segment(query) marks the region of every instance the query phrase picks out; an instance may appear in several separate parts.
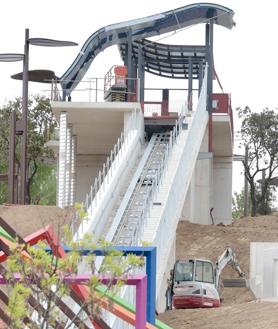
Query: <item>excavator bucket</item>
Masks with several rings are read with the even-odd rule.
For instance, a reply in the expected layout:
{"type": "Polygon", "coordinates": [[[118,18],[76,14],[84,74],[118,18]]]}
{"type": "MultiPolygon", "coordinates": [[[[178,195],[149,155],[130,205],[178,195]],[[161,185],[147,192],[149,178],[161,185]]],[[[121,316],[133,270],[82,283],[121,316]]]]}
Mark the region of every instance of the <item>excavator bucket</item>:
{"type": "Polygon", "coordinates": [[[233,287],[248,288],[248,283],[246,279],[244,278],[235,278],[231,279],[223,279],[223,281],[222,282],[224,287],[233,287]]]}

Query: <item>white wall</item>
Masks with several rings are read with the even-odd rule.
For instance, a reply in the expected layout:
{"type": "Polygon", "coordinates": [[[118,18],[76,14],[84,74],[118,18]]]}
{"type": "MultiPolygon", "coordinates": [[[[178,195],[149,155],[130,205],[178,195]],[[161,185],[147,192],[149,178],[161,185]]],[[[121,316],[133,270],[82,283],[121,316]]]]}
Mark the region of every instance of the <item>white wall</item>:
{"type": "Polygon", "coordinates": [[[256,298],[269,299],[278,298],[278,243],[273,242],[252,242],[250,245],[250,287],[256,298]]]}
{"type": "Polygon", "coordinates": [[[170,247],[170,251],[168,260],[163,275],[161,286],[160,288],[161,292],[159,295],[159,298],[157,298],[156,308],[159,313],[164,312],[165,312],[166,308],[166,293],[168,286],[168,280],[170,277],[170,272],[174,267],[175,262],[176,258],[176,237],[175,237],[172,242],[172,246],[170,247]]]}
{"type": "Polygon", "coordinates": [[[106,161],[107,155],[77,155],[76,162],[76,170],[77,174],[76,179],[76,202],[84,202],[87,193],[89,192],[90,188],[99,172],[102,168],[104,162],[106,161]]]}

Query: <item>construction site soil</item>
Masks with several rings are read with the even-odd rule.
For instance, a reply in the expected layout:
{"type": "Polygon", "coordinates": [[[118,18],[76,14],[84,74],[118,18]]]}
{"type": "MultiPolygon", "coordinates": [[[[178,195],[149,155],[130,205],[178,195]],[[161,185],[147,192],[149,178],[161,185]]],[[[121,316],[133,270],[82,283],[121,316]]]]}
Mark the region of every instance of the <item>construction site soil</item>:
{"type": "Polygon", "coordinates": [[[53,225],[54,232],[60,237],[62,226],[70,222],[73,215],[73,209],[70,208],[65,210],[55,206],[46,206],[24,205],[0,205],[0,215],[9,225],[15,229],[18,234],[24,237],[30,234],[34,233],[40,229],[45,227],[48,225],[53,225]]]}
{"type": "MultiPolygon", "coordinates": [[[[207,226],[190,223],[186,221],[181,221],[178,226],[176,244],[176,259],[201,258],[216,261],[226,247],[230,247],[235,251],[241,267],[248,280],[249,272],[250,242],[278,242],[278,216],[265,216],[253,218],[243,218],[235,221],[231,226],[207,226]]],[[[250,290],[246,288],[223,288],[222,294],[223,302],[221,307],[213,309],[192,309],[168,311],[159,315],[159,319],[163,321],[175,329],[183,328],[188,329],[272,329],[278,328],[278,303],[255,300],[250,290]]],[[[0,215],[22,236],[28,235],[49,224],[53,224],[57,233],[60,224],[69,223],[73,213],[69,210],[63,210],[54,206],[7,206],[0,206],[0,215]]],[[[228,267],[223,272],[222,278],[237,278],[237,273],[228,267]]],[[[6,327],[0,325],[0,329],[6,327]]]]}
{"type": "MultiPolygon", "coordinates": [[[[182,220],[178,225],[176,243],[176,259],[201,258],[208,259],[215,262],[225,249],[226,247],[230,247],[235,251],[241,267],[245,273],[248,280],[249,276],[250,242],[278,242],[278,216],[263,216],[252,218],[244,218],[237,220],[232,224],[227,226],[209,226],[194,224],[182,220]]],[[[159,319],[176,329],[182,328],[187,329],[270,329],[278,329],[278,303],[272,302],[265,302],[255,299],[251,291],[246,288],[228,288],[223,288],[221,296],[223,300],[221,307],[212,309],[185,309],[168,311],[160,315],[159,319]]],[[[228,266],[222,273],[222,279],[238,277],[236,272],[228,266]]]]}

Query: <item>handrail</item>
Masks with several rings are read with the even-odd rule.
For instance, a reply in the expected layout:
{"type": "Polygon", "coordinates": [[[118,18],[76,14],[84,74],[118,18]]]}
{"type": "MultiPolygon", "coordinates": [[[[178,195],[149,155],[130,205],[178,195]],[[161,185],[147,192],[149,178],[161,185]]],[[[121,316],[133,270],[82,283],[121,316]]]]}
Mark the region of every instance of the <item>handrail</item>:
{"type": "MultiPolygon", "coordinates": [[[[104,95],[108,92],[109,88],[107,87],[113,87],[112,83],[119,83],[119,76],[117,76],[110,74],[109,77],[105,76],[106,77],[93,77],[85,79],[78,81],[80,87],[75,89],[72,93],[75,96],[82,92],[87,92],[86,97],[90,103],[92,101],[96,102],[100,101],[104,101],[104,95]]],[[[130,95],[130,100],[137,102],[140,92],[138,89],[140,85],[138,78],[131,78],[125,77],[126,85],[128,80],[134,81],[134,91],[127,91],[124,87],[124,85],[122,85],[123,88],[115,91],[119,94],[130,95]]],[[[51,88],[50,97],[51,101],[65,101],[62,97],[62,91],[59,85],[59,81],[53,79],[51,82],[51,88]]],[[[71,101],[72,96],[68,96],[67,101],[71,101]]],[[[69,80],[65,82],[70,82],[69,80]]]]}
{"type": "Polygon", "coordinates": [[[144,116],[147,117],[152,117],[161,116],[163,112],[163,107],[167,108],[168,110],[168,115],[171,113],[176,113],[179,115],[185,115],[188,111],[188,105],[186,100],[184,99],[176,99],[168,102],[166,101],[145,101],[142,103],[142,107],[144,112],[144,116]]]}

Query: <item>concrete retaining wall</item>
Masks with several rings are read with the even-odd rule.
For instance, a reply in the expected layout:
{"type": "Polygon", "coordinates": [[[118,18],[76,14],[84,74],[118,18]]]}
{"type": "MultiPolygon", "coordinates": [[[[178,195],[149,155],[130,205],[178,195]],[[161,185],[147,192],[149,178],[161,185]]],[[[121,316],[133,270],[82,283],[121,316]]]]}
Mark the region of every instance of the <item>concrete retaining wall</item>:
{"type": "Polygon", "coordinates": [[[252,242],[250,245],[250,287],[256,298],[265,299],[269,299],[278,298],[278,243],[273,242],[252,242]]]}

